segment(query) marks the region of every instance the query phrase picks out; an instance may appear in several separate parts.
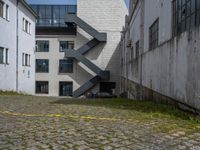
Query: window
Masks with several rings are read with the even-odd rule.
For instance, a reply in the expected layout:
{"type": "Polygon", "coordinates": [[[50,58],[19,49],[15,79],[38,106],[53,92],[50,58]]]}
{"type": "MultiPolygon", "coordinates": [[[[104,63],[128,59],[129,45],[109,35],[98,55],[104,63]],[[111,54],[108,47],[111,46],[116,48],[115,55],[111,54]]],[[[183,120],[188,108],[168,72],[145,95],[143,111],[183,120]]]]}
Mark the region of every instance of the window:
{"type": "Polygon", "coordinates": [[[41,73],[45,73],[49,72],[49,60],[47,59],[36,59],[36,72],[41,73]]]}
{"type": "Polygon", "coordinates": [[[6,5],[6,20],[9,20],[9,7],[10,6],[6,5]]]}
{"type": "Polygon", "coordinates": [[[28,66],[28,54],[25,54],[25,66],[28,66]]]}
{"type": "Polygon", "coordinates": [[[49,85],[48,81],[36,81],[36,94],[48,94],[49,92],[49,85]]]}
{"type": "Polygon", "coordinates": [[[30,63],[31,55],[24,53],[22,53],[22,66],[30,66],[30,63]]]}
{"type": "Polygon", "coordinates": [[[67,12],[70,14],[75,14],[77,10],[76,11],[76,6],[74,5],[69,6],[71,5],[69,5],[67,9],[69,10],[67,12]]]}
{"type": "Polygon", "coordinates": [[[4,18],[3,17],[4,8],[3,10],[4,7],[4,3],[0,0],[0,17],[4,18]]]}
{"type": "Polygon", "coordinates": [[[8,49],[6,49],[6,50],[5,63],[8,64],[9,64],[8,55],[8,49]]]}
{"type": "Polygon", "coordinates": [[[3,54],[4,52],[4,48],[0,47],[0,64],[3,64],[4,62],[4,58],[3,60],[4,56],[3,54]]]}
{"type": "Polygon", "coordinates": [[[77,9],[76,7],[78,6],[74,5],[31,5],[31,6],[35,11],[38,15],[39,17],[37,21],[37,26],[55,26],[57,27],[62,26],[66,26],[64,19],[66,13],[72,13],[76,14],[77,9]]]}
{"type": "Polygon", "coordinates": [[[74,49],[74,41],[60,41],[60,52],[64,52],[64,50],[69,49],[74,49]]]}
{"type": "Polygon", "coordinates": [[[23,19],[23,29],[25,32],[30,34],[31,32],[31,23],[29,22],[24,18],[23,19]]]}
{"type": "Polygon", "coordinates": [[[149,29],[149,48],[150,50],[155,49],[158,45],[159,31],[159,19],[157,19],[152,25],[149,29]]]}
{"type": "Polygon", "coordinates": [[[135,45],[135,57],[138,58],[139,56],[139,40],[138,40],[135,45]]]}
{"type": "Polygon", "coordinates": [[[49,52],[49,41],[42,41],[38,40],[37,42],[36,40],[36,51],[39,52],[49,52]]]}
{"type": "Polygon", "coordinates": [[[69,58],[61,60],[59,62],[59,73],[73,73],[73,58],[69,58]]]}
{"type": "Polygon", "coordinates": [[[62,96],[72,96],[73,94],[72,95],[73,91],[73,83],[71,82],[59,82],[59,95],[62,96]]]}
{"type": "Polygon", "coordinates": [[[173,0],[172,4],[173,14],[173,21],[172,25],[173,29],[173,36],[175,36],[181,34],[181,33],[189,30],[200,24],[200,1],[198,0],[173,0]]]}

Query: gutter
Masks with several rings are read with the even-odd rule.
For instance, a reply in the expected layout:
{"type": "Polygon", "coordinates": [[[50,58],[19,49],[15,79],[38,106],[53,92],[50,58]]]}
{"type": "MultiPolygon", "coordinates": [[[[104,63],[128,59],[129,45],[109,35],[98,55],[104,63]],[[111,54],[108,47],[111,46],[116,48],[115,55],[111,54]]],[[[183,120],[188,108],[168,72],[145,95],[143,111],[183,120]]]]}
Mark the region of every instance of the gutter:
{"type": "Polygon", "coordinates": [[[29,10],[28,11],[32,13],[32,16],[33,14],[35,18],[38,18],[38,15],[36,13],[29,5],[25,0],[16,0],[19,2],[23,4],[25,6],[23,7],[27,7],[25,8],[29,10]]]}
{"type": "Polygon", "coordinates": [[[19,38],[18,27],[18,12],[19,0],[17,0],[17,6],[16,11],[17,9],[16,14],[16,92],[18,92],[18,83],[19,73],[18,62],[19,44],[18,43],[19,39],[18,36],[19,38]]]}

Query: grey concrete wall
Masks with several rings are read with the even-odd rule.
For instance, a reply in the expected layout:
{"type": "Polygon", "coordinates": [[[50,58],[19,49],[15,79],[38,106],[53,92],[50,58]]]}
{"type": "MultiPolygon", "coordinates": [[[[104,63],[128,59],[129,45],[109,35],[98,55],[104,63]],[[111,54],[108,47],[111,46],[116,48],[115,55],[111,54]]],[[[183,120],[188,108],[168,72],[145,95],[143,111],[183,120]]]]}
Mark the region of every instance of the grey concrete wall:
{"type": "MultiPolygon", "coordinates": [[[[136,12],[132,19],[129,27],[125,30],[122,38],[121,47],[123,63],[123,67],[121,72],[122,80],[121,86],[122,84],[121,92],[128,92],[129,98],[135,98],[135,94],[144,94],[144,92],[139,93],[137,92],[140,86],[144,89],[150,92],[154,92],[160,94],[160,101],[162,96],[164,97],[168,97],[182,103],[184,103],[192,107],[200,110],[200,67],[200,63],[199,59],[200,53],[199,49],[200,43],[200,28],[198,27],[187,32],[183,33],[179,36],[172,38],[172,30],[171,26],[172,22],[172,18],[171,1],[167,1],[163,0],[159,1],[155,0],[150,1],[148,0],[144,0],[144,25],[139,18],[141,18],[142,10],[139,3],[136,9],[140,9],[140,11],[134,11],[136,12]],[[130,68],[129,63],[129,59],[126,54],[130,52],[126,45],[127,41],[130,40],[134,41],[137,37],[142,41],[141,31],[141,26],[144,26],[144,46],[143,44],[144,49],[140,49],[140,53],[143,52],[138,59],[134,59],[132,68],[130,68]],[[156,49],[149,51],[149,28],[152,24],[159,17],[159,45],[156,49]],[[132,69],[134,74],[135,67],[138,67],[139,72],[138,76],[131,74],[132,69]],[[141,85],[135,88],[134,84],[141,85]]],[[[151,99],[152,97],[147,97],[143,96],[148,99],[151,99]]]]}

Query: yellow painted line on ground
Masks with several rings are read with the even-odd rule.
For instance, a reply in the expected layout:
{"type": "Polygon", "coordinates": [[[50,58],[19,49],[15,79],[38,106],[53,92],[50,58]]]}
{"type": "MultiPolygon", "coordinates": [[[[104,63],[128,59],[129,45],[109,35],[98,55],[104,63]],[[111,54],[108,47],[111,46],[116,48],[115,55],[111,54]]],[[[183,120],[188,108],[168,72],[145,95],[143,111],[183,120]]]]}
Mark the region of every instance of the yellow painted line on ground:
{"type": "Polygon", "coordinates": [[[124,120],[112,118],[104,118],[92,116],[76,116],[70,115],[66,116],[68,115],[58,114],[29,114],[19,113],[7,111],[0,111],[1,114],[14,116],[23,117],[63,117],[61,118],[67,117],[77,119],[83,119],[96,120],[100,120],[115,121],[124,121],[124,120]]]}

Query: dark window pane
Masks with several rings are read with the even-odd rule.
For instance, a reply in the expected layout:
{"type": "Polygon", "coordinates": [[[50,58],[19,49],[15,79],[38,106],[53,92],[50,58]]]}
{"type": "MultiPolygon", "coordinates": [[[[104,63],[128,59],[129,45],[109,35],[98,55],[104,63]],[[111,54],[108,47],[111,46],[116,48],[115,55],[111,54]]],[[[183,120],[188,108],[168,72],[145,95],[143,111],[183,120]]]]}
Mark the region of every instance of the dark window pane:
{"type": "Polygon", "coordinates": [[[0,2],[0,17],[3,17],[3,8],[4,4],[1,0],[0,2]]]}
{"type": "Polygon", "coordinates": [[[69,12],[67,13],[75,14],[76,12],[76,6],[74,5],[69,5],[67,11],[69,12]]]}
{"type": "Polygon", "coordinates": [[[157,19],[152,25],[149,29],[149,47],[150,51],[151,49],[155,49],[158,45],[159,30],[159,19],[157,19]]]}
{"type": "Polygon", "coordinates": [[[69,49],[74,49],[74,41],[60,41],[60,52],[64,52],[64,50],[69,49]]]}
{"type": "Polygon", "coordinates": [[[60,41],[60,52],[64,52],[64,50],[68,49],[68,42],[66,41],[60,41]]]}
{"type": "Polygon", "coordinates": [[[66,59],[60,60],[59,63],[59,72],[62,73],[73,73],[73,58],[68,58],[66,59]]]}
{"type": "MultiPolygon", "coordinates": [[[[195,12],[195,1],[197,0],[191,0],[191,13],[195,12]]],[[[199,1],[200,0],[198,0],[198,1],[199,1]]]]}
{"type": "Polygon", "coordinates": [[[61,82],[59,83],[59,87],[60,93],[59,91],[60,95],[61,96],[72,96],[73,88],[73,83],[71,82],[61,82]]]}
{"type": "Polygon", "coordinates": [[[36,59],[36,72],[41,73],[45,73],[49,72],[49,60],[45,59],[36,59]]]}
{"type": "Polygon", "coordinates": [[[3,54],[4,50],[1,46],[0,48],[0,64],[3,64],[3,56],[4,58],[3,54]]]}
{"type": "Polygon", "coordinates": [[[60,6],[60,18],[64,18],[64,17],[66,13],[66,7],[64,6],[60,6]]]}
{"type": "Polygon", "coordinates": [[[45,18],[46,18],[46,14],[45,10],[46,12],[46,7],[44,6],[39,6],[39,12],[38,10],[39,16],[40,19],[45,18]]]}
{"type": "Polygon", "coordinates": [[[38,40],[37,42],[36,40],[36,51],[39,52],[48,52],[49,50],[49,41],[42,41],[38,40]]]}
{"type": "Polygon", "coordinates": [[[52,9],[51,8],[53,7],[49,6],[46,6],[46,14],[45,18],[47,18],[51,19],[52,17],[52,9]]]}
{"type": "Polygon", "coordinates": [[[48,81],[36,81],[36,93],[39,94],[48,94],[49,90],[49,88],[48,81]]]}
{"type": "Polygon", "coordinates": [[[62,26],[66,26],[64,21],[64,17],[67,12],[76,13],[76,5],[31,5],[31,6],[34,10],[38,10],[35,12],[38,13],[39,18],[37,20],[37,26],[53,26],[57,27],[62,26]]]}

